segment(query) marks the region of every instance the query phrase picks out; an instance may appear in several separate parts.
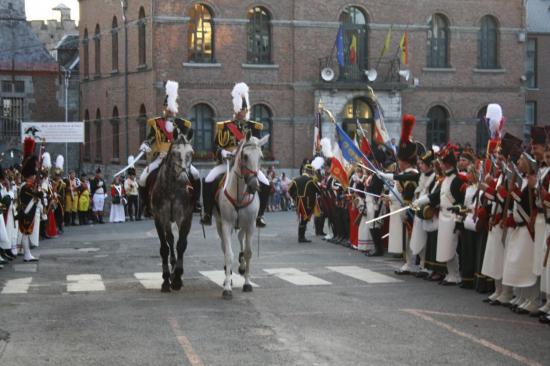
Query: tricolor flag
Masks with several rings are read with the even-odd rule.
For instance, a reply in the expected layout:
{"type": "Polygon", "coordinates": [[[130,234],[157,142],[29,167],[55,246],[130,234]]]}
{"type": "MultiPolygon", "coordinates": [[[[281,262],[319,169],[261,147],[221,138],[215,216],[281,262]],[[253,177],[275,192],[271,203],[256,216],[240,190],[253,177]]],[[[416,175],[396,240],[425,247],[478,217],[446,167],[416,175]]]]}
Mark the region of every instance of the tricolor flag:
{"type": "Polygon", "coordinates": [[[409,60],[408,48],[409,50],[409,40],[408,31],[405,31],[400,41],[401,61],[402,65],[408,65],[409,60]]]}
{"type": "Polygon", "coordinates": [[[377,145],[383,145],[388,144],[391,140],[384,123],[384,117],[378,105],[374,109],[374,139],[377,145]]]}
{"type": "Polygon", "coordinates": [[[352,34],[351,39],[351,41],[349,49],[349,60],[351,65],[353,65],[357,64],[357,38],[355,34],[352,34]]]}
{"type": "Polygon", "coordinates": [[[343,155],[337,143],[333,151],[333,156],[331,160],[331,175],[341,184],[343,188],[347,190],[349,183],[349,179],[345,167],[346,163],[343,157],[343,155]]]}
{"type": "Polygon", "coordinates": [[[341,66],[345,66],[344,55],[344,36],[343,27],[344,26],[340,25],[337,35],[336,41],[337,57],[338,64],[341,66]]]}
{"type": "Polygon", "coordinates": [[[315,156],[319,154],[321,147],[320,142],[322,137],[321,136],[321,113],[319,110],[316,114],[315,119],[314,131],[313,150],[313,156],[315,156]]]}

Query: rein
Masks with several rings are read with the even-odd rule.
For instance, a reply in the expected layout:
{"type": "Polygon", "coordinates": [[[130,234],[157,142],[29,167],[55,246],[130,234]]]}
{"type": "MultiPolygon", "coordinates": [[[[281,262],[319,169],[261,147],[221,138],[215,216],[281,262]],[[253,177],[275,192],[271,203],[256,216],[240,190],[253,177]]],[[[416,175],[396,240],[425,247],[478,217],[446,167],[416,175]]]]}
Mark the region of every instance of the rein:
{"type": "MultiPolygon", "coordinates": [[[[235,174],[238,179],[243,179],[246,183],[249,178],[253,177],[257,177],[257,170],[253,170],[248,168],[242,161],[242,156],[246,147],[257,147],[257,145],[252,143],[245,143],[240,147],[235,164],[231,172],[235,174]]],[[[224,189],[224,194],[229,201],[237,211],[240,209],[248,207],[254,200],[255,194],[245,192],[241,200],[239,197],[232,197],[228,191],[226,186],[224,189]]],[[[239,184],[237,180],[237,195],[239,195],[239,190],[238,188],[239,184]]],[[[226,182],[229,180],[227,178],[226,182]]]]}

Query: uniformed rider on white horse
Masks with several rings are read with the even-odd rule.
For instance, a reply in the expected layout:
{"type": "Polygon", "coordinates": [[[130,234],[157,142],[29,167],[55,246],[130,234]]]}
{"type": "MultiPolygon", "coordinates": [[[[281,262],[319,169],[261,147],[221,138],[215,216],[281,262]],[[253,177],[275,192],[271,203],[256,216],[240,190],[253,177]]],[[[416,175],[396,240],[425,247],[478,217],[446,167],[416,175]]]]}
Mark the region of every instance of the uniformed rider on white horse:
{"type": "MultiPolygon", "coordinates": [[[[217,123],[215,133],[216,155],[218,160],[218,164],[209,173],[204,180],[203,191],[203,197],[204,213],[200,223],[207,225],[211,225],[212,221],[212,210],[214,205],[216,189],[217,178],[227,171],[226,161],[231,159],[238,147],[240,142],[246,139],[247,135],[262,138],[261,134],[263,127],[262,123],[249,120],[249,97],[248,93],[249,89],[245,83],[237,83],[231,94],[233,98],[234,116],[232,120],[217,123]]],[[[263,217],[269,197],[270,189],[269,181],[260,169],[257,174],[260,185],[259,196],[260,202],[260,206],[256,224],[257,227],[266,227],[263,217]]]]}
{"type": "MultiPolygon", "coordinates": [[[[191,121],[176,116],[178,112],[178,106],[177,101],[179,84],[173,80],[166,83],[166,95],[163,112],[162,116],[150,119],[146,122],[149,129],[149,133],[146,139],[140,146],[140,150],[152,155],[154,160],[145,168],[140,177],[138,182],[140,189],[140,196],[145,204],[145,215],[150,217],[148,196],[149,192],[147,185],[148,177],[157,170],[160,165],[167,154],[172,142],[177,138],[179,134],[184,134],[188,141],[192,139],[193,133],[191,121]]],[[[191,177],[194,193],[195,203],[200,196],[200,179],[198,170],[191,164],[191,177]]]]}

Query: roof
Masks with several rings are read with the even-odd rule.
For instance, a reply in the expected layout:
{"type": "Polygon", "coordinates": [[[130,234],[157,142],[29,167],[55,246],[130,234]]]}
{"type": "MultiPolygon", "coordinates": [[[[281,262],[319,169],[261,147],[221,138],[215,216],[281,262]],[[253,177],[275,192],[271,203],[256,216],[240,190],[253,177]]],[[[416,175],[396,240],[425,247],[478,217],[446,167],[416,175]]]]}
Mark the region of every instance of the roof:
{"type": "Polygon", "coordinates": [[[550,33],[550,0],[527,0],[527,28],[526,26],[528,32],[545,33],[550,33]]]}
{"type": "Polygon", "coordinates": [[[14,62],[14,69],[20,71],[50,71],[55,72],[59,69],[57,63],[37,37],[24,19],[2,19],[0,22],[0,70],[12,70],[12,59],[14,62]]]}
{"type": "Polygon", "coordinates": [[[60,3],[60,4],[53,8],[52,10],[72,10],[69,7],[62,3],[60,3]]]}

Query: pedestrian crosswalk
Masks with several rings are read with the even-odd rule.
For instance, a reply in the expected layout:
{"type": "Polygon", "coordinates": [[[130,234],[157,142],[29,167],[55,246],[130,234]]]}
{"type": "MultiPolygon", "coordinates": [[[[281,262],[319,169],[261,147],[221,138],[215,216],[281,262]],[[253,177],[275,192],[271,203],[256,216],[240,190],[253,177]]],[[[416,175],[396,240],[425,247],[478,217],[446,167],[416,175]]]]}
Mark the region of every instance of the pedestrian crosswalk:
{"type": "MultiPolygon", "coordinates": [[[[268,288],[284,286],[284,284],[294,286],[326,286],[343,284],[343,278],[359,281],[368,284],[395,284],[403,281],[389,275],[358,266],[329,266],[309,272],[294,267],[272,268],[264,268],[252,275],[254,287],[264,287],[268,288]]],[[[130,283],[135,281],[140,284],[142,288],[149,290],[159,290],[162,283],[162,272],[139,272],[132,275],[131,279],[107,279],[107,286],[102,274],[67,274],[62,286],[67,293],[99,293],[107,291],[110,285],[118,281],[122,283],[130,283]]],[[[59,285],[59,281],[54,281],[50,284],[44,281],[40,276],[10,279],[0,283],[0,295],[11,295],[33,293],[33,287],[42,289],[59,285]]],[[[198,271],[199,276],[184,277],[184,281],[193,281],[203,279],[222,287],[225,276],[224,270],[210,270],[208,271],[198,271]]],[[[241,288],[244,284],[244,277],[234,273],[232,279],[234,288],[241,288]]]]}

